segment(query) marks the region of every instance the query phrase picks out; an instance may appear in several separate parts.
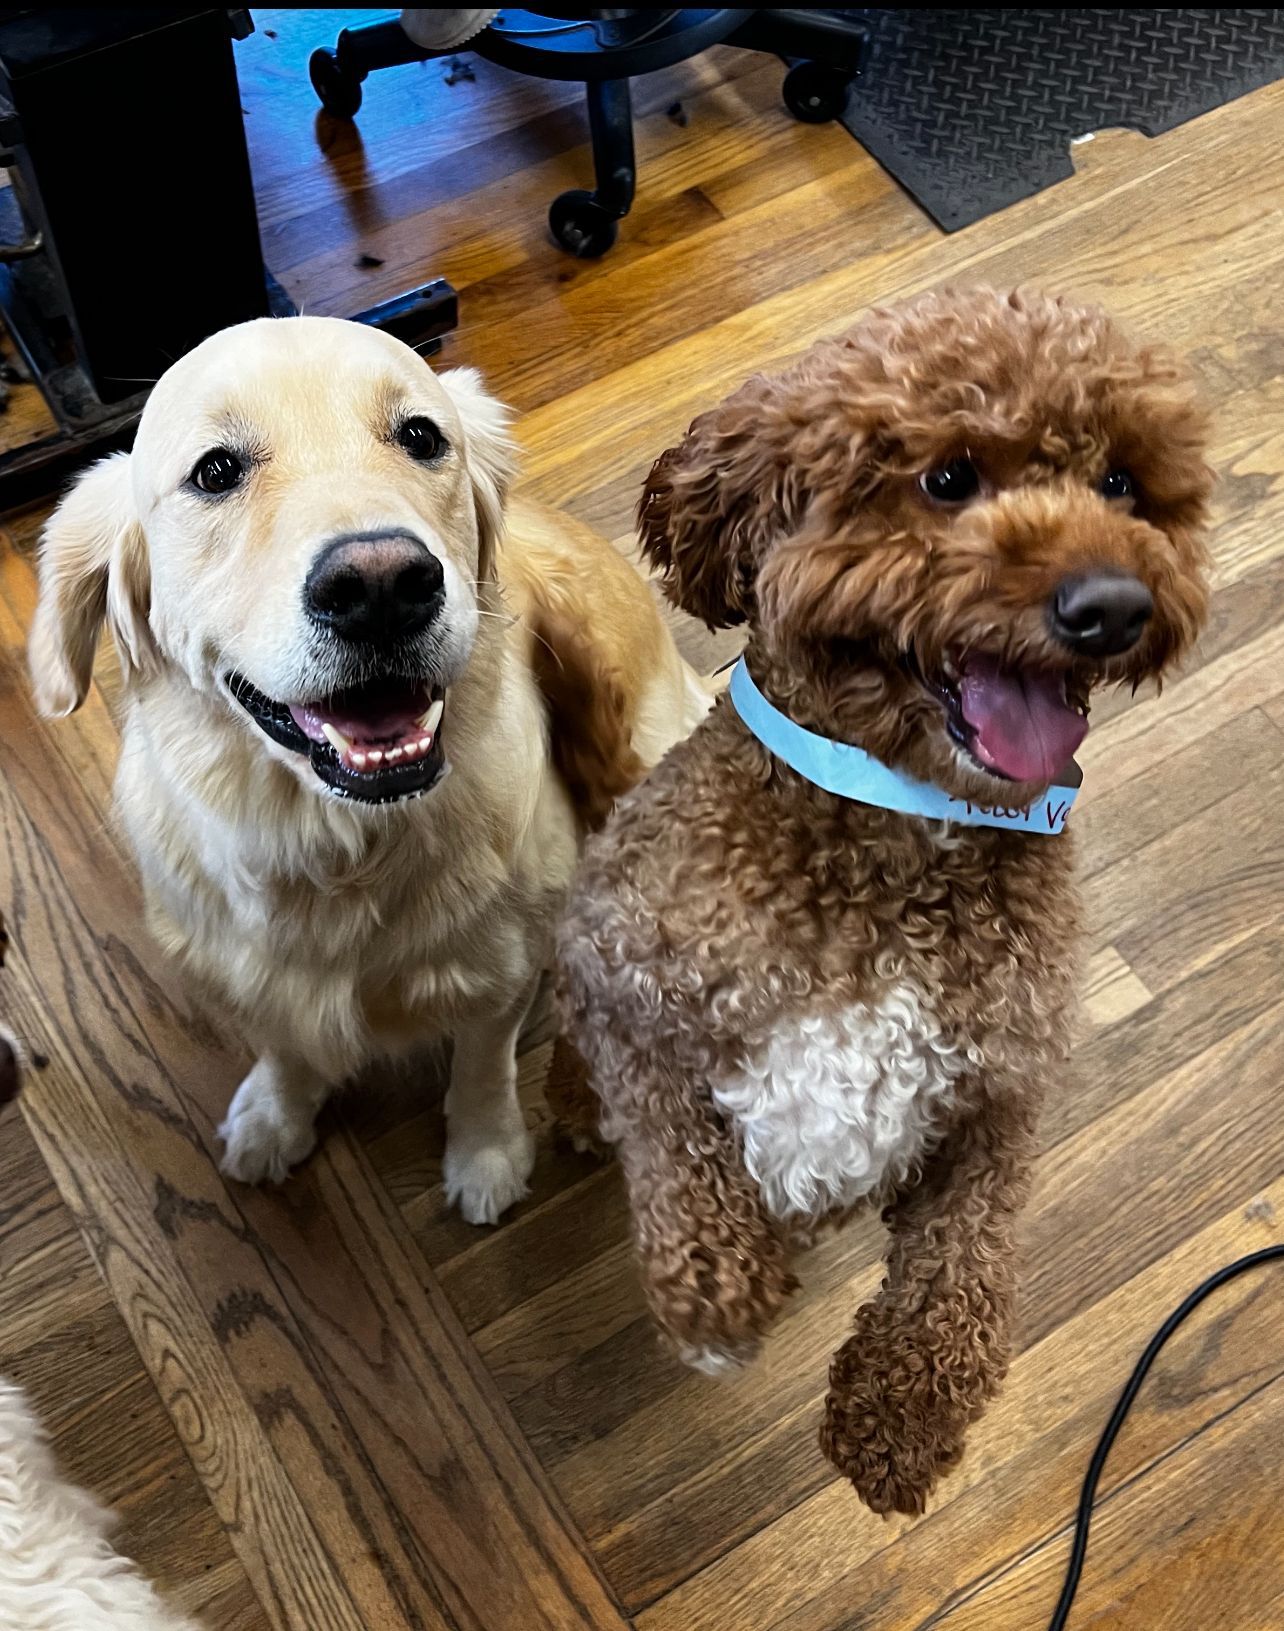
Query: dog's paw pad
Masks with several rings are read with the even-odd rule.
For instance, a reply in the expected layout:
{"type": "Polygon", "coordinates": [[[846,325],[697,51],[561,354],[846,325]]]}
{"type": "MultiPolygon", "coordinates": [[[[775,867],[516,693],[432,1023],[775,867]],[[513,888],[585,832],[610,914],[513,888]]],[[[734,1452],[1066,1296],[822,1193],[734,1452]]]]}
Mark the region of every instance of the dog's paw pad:
{"type": "Polygon", "coordinates": [[[524,1131],[502,1142],[465,1150],[448,1149],[442,1166],[447,1201],[457,1206],[465,1220],[476,1225],[493,1225],[513,1205],[525,1196],[534,1160],[533,1142],[524,1131]]]}
{"type": "Polygon", "coordinates": [[[217,1133],[226,1148],[220,1167],[222,1173],[235,1181],[253,1185],[268,1181],[279,1184],[284,1181],[291,1169],[306,1159],[316,1145],[313,1121],[278,1117],[258,1105],[239,1108],[235,1099],[217,1133]]]}

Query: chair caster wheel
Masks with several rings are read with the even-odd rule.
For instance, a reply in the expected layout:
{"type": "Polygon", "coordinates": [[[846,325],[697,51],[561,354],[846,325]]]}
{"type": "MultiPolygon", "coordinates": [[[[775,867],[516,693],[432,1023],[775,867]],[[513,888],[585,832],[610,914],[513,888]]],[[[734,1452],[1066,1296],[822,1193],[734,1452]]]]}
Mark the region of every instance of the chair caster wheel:
{"type": "Polygon", "coordinates": [[[798,121],[819,124],[840,118],[847,108],[850,90],[850,78],[840,71],[812,62],[801,62],[789,71],[783,82],[783,99],[787,108],[798,121]]]}
{"type": "Polygon", "coordinates": [[[315,49],[309,60],[309,74],[312,85],[325,111],[336,118],[351,119],[361,107],[363,95],[361,82],[344,73],[339,65],[336,51],[331,47],[315,49]]]}
{"type": "Polygon", "coordinates": [[[617,235],[617,220],[598,204],[591,193],[583,190],[572,190],[559,195],[553,202],[549,211],[550,230],[558,244],[576,257],[589,259],[603,256],[615,243],[617,235]]]}

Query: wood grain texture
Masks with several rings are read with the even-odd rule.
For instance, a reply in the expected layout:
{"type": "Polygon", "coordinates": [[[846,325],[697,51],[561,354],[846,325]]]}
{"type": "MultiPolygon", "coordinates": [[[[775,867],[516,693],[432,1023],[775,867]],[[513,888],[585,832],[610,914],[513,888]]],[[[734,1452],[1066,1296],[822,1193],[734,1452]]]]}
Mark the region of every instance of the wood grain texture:
{"type": "MultiPolygon", "coordinates": [[[[369,13],[261,12],[237,56],[269,263],[308,310],[350,312],[436,274],[462,289],[462,321],[442,360],[475,363],[519,410],[529,487],[597,525],[627,553],[641,476],[697,410],[878,302],[942,281],[1040,281],[1103,299],[1139,329],[1188,353],[1216,416],[1219,487],[1212,619],[1195,659],[1161,697],[1105,696],[1095,708],[1076,823],[1090,921],[1083,1022],[1072,1073],[1052,1086],[1025,1242],[1024,1332],[1008,1386],[924,1519],[880,1522],[834,1480],[814,1441],[826,1359],[879,1274],[880,1226],[866,1217],[803,1260],[803,1287],[752,1372],[719,1386],[663,1356],[642,1310],[618,1172],[556,1145],[539,1096],[549,1037],[546,1014],[529,1026],[521,1093],[540,1145],[531,1196],[498,1231],[473,1231],[447,1210],[441,1186],[440,1058],[372,1079],[328,1117],[325,1149],[280,1193],[229,1191],[216,1172],[212,1130],[245,1061],[226,1027],[195,1010],[150,948],[109,806],[120,676],[108,649],[83,713],[53,729],[33,719],[21,673],[39,511],[10,519],[0,559],[0,897],[15,938],[0,1011],[53,1061],[0,1126],[0,1365],[32,1389],[74,1474],[121,1507],[125,1544],[213,1631],[641,1627],[645,1631],[1029,1631],[1052,1610],[1082,1469],[1132,1357],[1179,1297],[1224,1260],[1282,1237],[1284,1030],[1284,347],[1276,294],[1284,251],[1284,86],[1272,86],[1153,141],[1116,131],[1074,150],[1075,177],[964,232],[944,238],[841,129],[796,126],[779,107],[780,65],[723,49],[637,84],[639,204],[601,263],[571,262],[546,240],[547,202],[590,174],[581,93],[475,65],[471,81],[436,63],[371,76],[355,127],[318,115],[304,77],[308,51],[369,13]]],[[[1269,1270],[1210,1302],[1162,1357],[1110,1462],[1076,1625],[1253,1631],[1282,1623],[1284,1566],[1273,1449],[1284,1429],[1284,1302],[1269,1270]]],[[[706,671],[737,649],[678,620],[679,640],[706,671]]]]}

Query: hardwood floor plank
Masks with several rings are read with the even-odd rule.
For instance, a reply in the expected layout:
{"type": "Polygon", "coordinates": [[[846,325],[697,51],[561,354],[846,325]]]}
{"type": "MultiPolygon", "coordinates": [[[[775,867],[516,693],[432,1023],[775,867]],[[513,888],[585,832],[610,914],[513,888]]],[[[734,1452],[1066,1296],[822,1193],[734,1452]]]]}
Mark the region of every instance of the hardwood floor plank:
{"type": "Polygon", "coordinates": [[[948,279],[1007,283],[1043,278],[1108,300],[1119,315],[1176,344],[1216,325],[1225,303],[1266,288],[1265,270],[1283,255],[1271,202],[1251,182],[1284,158],[1284,121],[1273,121],[1268,111],[1284,106],[1284,92],[1278,84],[1261,93],[1260,104],[1232,103],[1146,149],[1150,162],[1121,175],[1114,167],[1098,166],[1008,212],[987,232],[917,238],[904,248],[858,254],[848,266],[728,316],[690,339],[634,361],[603,380],[573,390],[526,418],[523,438],[533,451],[527,467],[540,495],[613,532],[620,528],[641,478],[643,460],[674,440],[697,410],[712,404],[754,370],[778,366],[816,337],[850,322],[872,298],[887,300],[948,279]],[[1148,270],[1178,260],[1186,269],[1180,287],[1162,288],[1148,270]],[[1198,144],[1198,172],[1182,159],[1182,142],[1198,144]],[[1237,253],[1227,257],[1224,244],[1233,236],[1237,253]]]}
{"type": "Polygon", "coordinates": [[[474,1242],[466,1253],[453,1255],[441,1268],[441,1283],[470,1330],[486,1324],[564,1274],[574,1272],[624,1235],[628,1221],[627,1201],[620,1176],[614,1168],[600,1169],[595,1165],[586,1178],[556,1195],[542,1212],[523,1214],[508,1227],[513,1231],[500,1251],[486,1251],[487,1242],[474,1242]]]}
{"type": "MultiPolygon", "coordinates": [[[[554,1463],[556,1479],[626,1601],[636,1606],[650,1588],[635,1575],[617,1572],[649,1558],[649,1569],[669,1580],[688,1574],[712,1536],[744,1538],[785,1503],[833,1482],[814,1441],[828,1358],[860,1300],[875,1287],[882,1242],[875,1220],[866,1220],[800,1263],[808,1277],[819,1266],[822,1294],[797,1306],[775,1327],[755,1368],[723,1385],[672,1368],[665,1392],[611,1424],[591,1415],[589,1431],[563,1460],[545,1422],[533,1419],[524,1399],[514,1401],[519,1420],[554,1463]],[[611,1536],[623,1528],[635,1534],[624,1565],[614,1557],[611,1536]]],[[[1041,1161],[1035,1193],[1022,1225],[1024,1276],[1021,1346],[1033,1345],[1218,1215],[1228,1194],[1248,1194],[1272,1180],[1284,1162],[1284,1149],[1270,1123],[1283,1055],[1277,1007],[1183,1069],[1052,1147],[1041,1161]],[[1219,1085],[1235,1083],[1237,1114],[1235,1126],[1224,1128],[1219,1085]],[[1128,1229],[1119,1229],[1116,1202],[1129,1195],[1128,1229]],[[1168,1175],[1194,1168],[1178,1194],[1168,1175]],[[1084,1261],[1094,1266],[1088,1283],[1081,1272],[1084,1261]]],[[[576,1387],[550,1388],[548,1415],[562,1431],[587,1409],[583,1374],[576,1387]]],[[[623,1369],[632,1395],[640,1390],[623,1369]]]]}
{"type": "Polygon", "coordinates": [[[592,281],[581,280],[533,307],[491,324],[483,335],[487,355],[503,361],[489,370],[504,398],[525,412],[561,398],[571,371],[578,384],[609,375],[648,347],[658,348],[704,330],[734,303],[748,304],[810,281],[850,262],[852,210],[860,207],[866,231],[883,245],[918,240],[922,225],[901,196],[888,192],[886,178],[866,161],[798,188],[783,211],[775,198],[728,221],[717,217],[641,259],[613,266],[592,281]]]}
{"type": "Polygon", "coordinates": [[[1280,999],[1278,972],[1284,952],[1284,923],[1277,923],[1264,932],[1243,942],[1227,955],[1201,967],[1177,987],[1161,993],[1122,1022],[1101,1028],[1080,1039],[1070,1063],[1074,1092],[1052,1098],[1045,1109],[1042,1126],[1045,1148],[1117,1107],[1165,1075],[1185,1067],[1247,1023],[1269,1012],[1280,999]]]}
{"type": "Polygon", "coordinates": [[[630,1242],[623,1240],[589,1260],[574,1276],[564,1276],[475,1333],[477,1351],[503,1393],[510,1398],[521,1395],[565,1366],[575,1354],[596,1350],[619,1333],[629,1330],[636,1334],[645,1314],[645,1302],[630,1242]]]}
{"type": "MultiPolygon", "coordinates": [[[[1103,1503],[1095,1522],[1097,1549],[1080,1590],[1076,1611],[1082,1622],[1100,1627],[1137,1625],[1139,1612],[1149,1624],[1225,1627],[1274,1623],[1267,1611],[1284,1595],[1284,1540],[1278,1520],[1278,1503],[1270,1488],[1276,1463],[1272,1447],[1284,1437],[1284,1378],[1277,1377],[1103,1503]]],[[[935,1622],[954,1631],[1023,1631],[1039,1608],[1054,1598],[1064,1566],[1065,1545],[1047,1545],[935,1622]]]]}
{"type": "Polygon", "coordinates": [[[1098,1026],[1119,1022],[1146,1005],[1154,997],[1113,946],[1106,946],[1091,958],[1082,983],[1082,1000],[1090,1022],[1098,1026]]]}
{"type": "MultiPolygon", "coordinates": [[[[1097,767],[1085,771],[1085,790],[1075,808],[1073,820],[1080,877],[1084,883],[1162,839],[1177,821],[1196,818],[1232,795],[1242,792],[1278,768],[1282,758],[1278,732],[1271,728],[1266,710],[1252,709],[1235,716],[1187,744],[1181,734],[1173,735],[1168,756],[1160,757],[1151,767],[1133,775],[1126,765],[1118,783],[1097,767]]],[[[1162,721],[1153,726],[1160,735],[1166,734],[1162,721]]],[[[1149,760],[1147,748],[1138,757],[1149,760]]]]}
{"type": "MultiPolygon", "coordinates": [[[[1264,1195],[1274,1215],[1268,1222],[1262,1208],[1239,1205],[1101,1299],[1090,1299],[1082,1312],[1018,1358],[1003,1394],[978,1426],[968,1455],[921,1520],[877,1520],[857,1503],[847,1486],[833,1483],[638,1615],[639,1631],[831,1631],[856,1626],[925,1627],[948,1602],[1066,1529],[1092,1448],[1135,1355],[1174,1305],[1208,1272],[1233,1257],[1279,1240],[1284,1192],[1278,1179],[1264,1195]]],[[[1225,1289],[1224,1299],[1206,1304],[1165,1351],[1117,1444],[1101,1488],[1107,1498],[1234,1406],[1281,1376],[1277,1293],[1267,1269],[1264,1279],[1241,1279],[1225,1289]]],[[[1042,1624],[1051,1610],[1053,1568],[1037,1610],[1028,1602],[1023,1626],[1042,1624]]],[[[1268,1499],[1273,1486],[1269,1471],[1260,1481],[1268,1499]]]]}
{"type": "Polygon", "coordinates": [[[1284,871],[1284,853],[1280,849],[1284,762],[1278,762],[1250,784],[1222,798],[1188,820],[1180,820],[1155,841],[1087,880],[1085,891],[1090,943],[1094,948],[1113,941],[1152,992],[1171,986],[1272,922],[1284,871]]]}

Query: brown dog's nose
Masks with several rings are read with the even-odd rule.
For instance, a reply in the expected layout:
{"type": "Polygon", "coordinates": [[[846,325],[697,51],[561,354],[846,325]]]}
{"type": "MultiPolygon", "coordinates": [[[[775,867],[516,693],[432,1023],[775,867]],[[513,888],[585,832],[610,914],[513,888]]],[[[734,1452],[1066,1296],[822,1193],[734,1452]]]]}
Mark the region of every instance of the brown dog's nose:
{"type": "Polygon", "coordinates": [[[412,636],[428,626],[439,613],[444,601],[444,576],[442,564],[419,539],[407,534],[390,532],[353,535],[334,540],[317,556],[304,586],[304,602],[311,619],[343,640],[368,644],[384,643],[412,636]]]}
{"type": "Polygon", "coordinates": [[[1054,636],[1075,653],[1092,657],[1119,655],[1136,645],[1155,609],[1150,591],[1136,578],[1126,574],[1103,572],[1067,578],[1057,587],[1048,610],[1048,621],[1054,636]]]}

